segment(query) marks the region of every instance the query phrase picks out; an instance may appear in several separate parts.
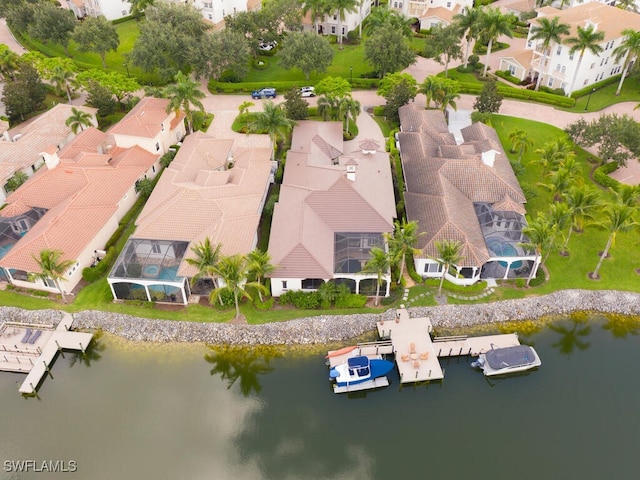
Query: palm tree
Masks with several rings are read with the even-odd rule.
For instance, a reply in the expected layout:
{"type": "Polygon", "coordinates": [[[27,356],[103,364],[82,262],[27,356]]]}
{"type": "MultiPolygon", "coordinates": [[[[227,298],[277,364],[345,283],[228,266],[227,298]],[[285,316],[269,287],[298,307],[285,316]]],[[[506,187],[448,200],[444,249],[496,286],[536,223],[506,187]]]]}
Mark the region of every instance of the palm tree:
{"type": "Polygon", "coordinates": [[[565,39],[565,44],[570,45],[570,54],[575,54],[576,52],[580,52],[577,65],[575,69],[570,88],[567,94],[569,98],[573,92],[576,79],[580,71],[581,65],[585,51],[588,50],[593,54],[597,56],[603,51],[603,47],[599,43],[603,41],[605,37],[605,31],[596,31],[594,25],[590,25],[586,27],[577,26],[576,36],[565,39]]]}
{"type": "Polygon", "coordinates": [[[411,27],[411,19],[393,10],[390,10],[386,5],[373,9],[367,17],[362,31],[367,35],[370,36],[377,30],[381,28],[392,29],[400,31],[405,37],[411,38],[413,35],[413,31],[411,27]]]}
{"type": "MultiPolygon", "coordinates": [[[[527,226],[523,228],[523,234],[526,235],[529,241],[522,243],[522,247],[526,249],[530,249],[534,250],[537,256],[542,259],[543,252],[547,252],[545,259],[554,246],[553,241],[555,236],[554,227],[544,213],[539,212],[535,220],[530,221],[527,226]]],[[[532,268],[526,284],[528,287],[536,269],[532,268]]]]}
{"type": "Polygon", "coordinates": [[[322,117],[324,121],[330,120],[336,120],[340,117],[339,108],[339,101],[337,98],[324,94],[318,97],[317,104],[317,108],[318,114],[322,117]]]}
{"type": "Polygon", "coordinates": [[[246,282],[249,273],[248,266],[248,261],[246,257],[239,254],[220,258],[219,262],[212,270],[224,282],[224,286],[218,287],[211,291],[209,299],[210,303],[214,302],[216,298],[221,301],[221,295],[223,291],[230,292],[234,298],[236,313],[236,318],[240,317],[239,302],[239,296],[252,300],[246,289],[250,287],[265,291],[265,287],[257,282],[246,282]]]}
{"type": "Polygon", "coordinates": [[[219,261],[222,244],[217,244],[215,248],[213,247],[210,237],[206,236],[203,241],[198,243],[191,247],[191,251],[194,255],[194,258],[185,258],[187,264],[197,269],[197,273],[191,278],[191,284],[194,285],[199,279],[211,279],[215,289],[218,286],[215,277],[215,268],[219,261]]]}
{"type": "Polygon", "coordinates": [[[6,82],[14,80],[15,73],[19,67],[19,61],[20,57],[7,46],[3,44],[0,44],[0,77],[6,82]]]}
{"type": "Polygon", "coordinates": [[[245,115],[249,112],[249,108],[255,105],[253,102],[247,101],[243,101],[238,107],[240,116],[241,115],[245,115]]]}
{"type": "MultiPolygon", "coordinates": [[[[261,285],[264,278],[275,270],[275,266],[270,263],[271,258],[268,252],[264,252],[256,248],[247,255],[249,275],[255,277],[255,281],[261,285]]],[[[263,301],[262,292],[259,288],[258,293],[260,301],[261,303],[263,301]]]]}
{"type": "Polygon", "coordinates": [[[60,293],[64,303],[67,303],[66,298],[59,282],[66,280],[64,276],[65,272],[75,264],[76,260],[62,260],[64,253],[59,250],[44,249],[40,251],[38,257],[34,256],[32,257],[37,263],[40,269],[39,273],[30,274],[30,278],[42,280],[46,285],[49,280],[53,281],[55,287],[60,293]]]}
{"type": "Polygon", "coordinates": [[[521,164],[523,154],[527,151],[528,147],[533,146],[533,140],[531,139],[526,131],[518,128],[514,128],[509,134],[509,139],[512,143],[511,152],[515,153],[517,150],[518,154],[518,164],[521,164]]]}
{"type": "Polygon", "coordinates": [[[175,83],[168,85],[165,90],[166,95],[170,102],[167,106],[167,114],[171,111],[179,112],[181,108],[184,110],[187,121],[188,134],[191,132],[193,121],[192,105],[202,112],[206,111],[200,99],[205,98],[205,94],[199,89],[200,84],[192,80],[186,75],[179,71],[174,78],[175,83]]]}
{"type": "Polygon", "coordinates": [[[374,273],[377,275],[376,292],[375,306],[378,305],[380,294],[380,287],[384,275],[388,273],[391,266],[391,259],[389,254],[382,249],[377,247],[372,247],[370,253],[371,257],[366,263],[362,271],[366,273],[374,273]]]}
{"type": "Polygon", "coordinates": [[[447,107],[451,106],[453,110],[457,110],[456,100],[460,98],[459,92],[460,86],[459,82],[448,78],[444,78],[439,80],[439,85],[433,93],[433,101],[437,104],[439,109],[446,113],[447,107]]]}
{"type": "Polygon", "coordinates": [[[407,254],[418,254],[421,252],[415,246],[420,236],[424,235],[424,232],[417,233],[418,223],[414,221],[407,222],[404,218],[401,222],[396,220],[394,223],[394,231],[392,235],[384,234],[389,244],[390,253],[393,263],[400,261],[400,270],[398,282],[399,285],[403,276],[405,260],[407,254]]]}
{"type": "Polygon", "coordinates": [[[357,121],[357,117],[361,112],[361,106],[360,102],[354,99],[350,96],[346,96],[341,99],[339,104],[339,108],[342,113],[341,114],[345,122],[345,131],[348,132],[349,130],[349,119],[351,118],[355,122],[357,121]]]}
{"type": "Polygon", "coordinates": [[[627,205],[633,207],[638,205],[638,201],[640,197],[640,185],[631,185],[621,184],[613,191],[616,202],[627,205]]]}
{"type": "Polygon", "coordinates": [[[605,248],[601,255],[594,272],[589,274],[589,278],[594,279],[599,279],[599,270],[604,259],[607,258],[610,248],[615,244],[615,240],[617,233],[630,231],[640,225],[635,218],[636,208],[625,204],[616,202],[606,206],[604,210],[605,220],[593,224],[598,228],[609,231],[608,241],[605,248]]]}
{"type": "Polygon", "coordinates": [[[142,15],[146,8],[154,4],[154,0],[128,0],[131,5],[130,14],[136,18],[142,15]]]}
{"type": "Polygon", "coordinates": [[[625,10],[633,12],[638,13],[638,7],[635,2],[635,0],[617,0],[615,4],[616,7],[625,10]]]}
{"type": "Polygon", "coordinates": [[[256,114],[252,122],[248,126],[248,130],[253,133],[260,132],[266,132],[270,138],[272,146],[272,161],[275,157],[275,149],[277,140],[284,140],[296,124],[294,120],[289,119],[280,105],[277,105],[270,101],[266,101],[264,105],[263,111],[256,114]]]}
{"type": "Polygon", "coordinates": [[[77,83],[74,82],[75,76],[75,71],[65,68],[65,66],[61,64],[57,64],[52,67],[50,77],[51,81],[53,81],[60,92],[65,92],[68,98],[68,101],[71,102],[71,85],[77,83]]]}
{"type": "Polygon", "coordinates": [[[485,64],[482,77],[486,77],[489,66],[489,60],[492,48],[493,42],[503,35],[513,38],[513,16],[503,14],[498,8],[486,7],[481,10],[478,29],[480,38],[487,43],[487,50],[485,64]]]}
{"type": "Polygon", "coordinates": [[[343,39],[342,26],[347,12],[353,12],[357,10],[357,6],[358,4],[357,0],[328,0],[328,6],[331,11],[337,11],[338,21],[337,32],[339,46],[339,50],[343,50],[343,39]]]}
{"type": "Polygon", "coordinates": [[[447,240],[437,241],[436,240],[435,245],[438,252],[438,264],[442,266],[443,269],[438,291],[438,297],[440,297],[442,293],[442,289],[445,277],[446,274],[451,266],[456,264],[462,259],[460,252],[462,248],[462,244],[459,241],[447,240]]]}
{"type": "Polygon", "coordinates": [[[478,8],[469,8],[462,14],[458,14],[454,15],[453,20],[459,29],[460,35],[464,36],[466,43],[466,49],[464,61],[464,68],[467,69],[470,48],[472,40],[478,36],[480,24],[479,25],[480,11],[478,8]]]}
{"type": "Polygon", "coordinates": [[[559,202],[561,199],[562,193],[568,189],[575,179],[575,174],[570,169],[563,167],[559,167],[558,169],[554,170],[547,175],[548,181],[546,182],[539,182],[538,186],[552,193],[554,202],[559,202]]]}
{"type": "Polygon", "coordinates": [[[637,59],[640,55],[640,30],[626,29],[621,32],[625,36],[621,44],[613,50],[614,58],[617,64],[623,57],[625,58],[624,67],[618,87],[614,95],[619,96],[625,79],[627,75],[628,69],[632,59],[637,59]]]}
{"type": "Polygon", "coordinates": [[[79,129],[83,132],[84,127],[88,127],[93,125],[93,119],[91,114],[82,110],[72,107],[71,112],[72,112],[65,122],[66,126],[70,127],[73,134],[77,134],[79,129]]]}
{"type": "Polygon", "coordinates": [[[317,290],[318,294],[322,303],[327,303],[330,305],[337,299],[338,295],[338,285],[334,281],[330,280],[321,284],[317,290]]]}
{"type": "Polygon", "coordinates": [[[309,12],[311,12],[311,16],[314,20],[314,27],[316,34],[319,34],[319,23],[320,18],[329,13],[329,6],[327,0],[305,0],[302,6],[302,11],[305,16],[309,12]]]}
{"type": "MultiPolygon", "coordinates": [[[[561,233],[570,222],[571,218],[571,212],[567,203],[563,202],[553,203],[550,207],[549,216],[549,220],[552,226],[554,232],[551,241],[552,244],[556,245],[556,237],[558,233],[561,233]]],[[[549,251],[543,262],[548,258],[549,251]]]]}
{"type": "Polygon", "coordinates": [[[554,44],[562,44],[562,36],[570,35],[570,27],[568,24],[560,23],[560,19],[557,15],[551,19],[543,16],[536,19],[539,25],[532,26],[530,40],[541,40],[542,51],[543,55],[540,65],[540,70],[536,84],[535,90],[539,89],[545,69],[550,48],[554,44]]]}
{"type": "Polygon", "coordinates": [[[593,220],[592,212],[600,203],[600,198],[598,192],[584,185],[574,185],[563,193],[563,197],[569,208],[570,214],[569,230],[562,248],[562,253],[566,255],[568,251],[567,249],[570,238],[573,231],[582,231],[585,220],[593,220]]]}

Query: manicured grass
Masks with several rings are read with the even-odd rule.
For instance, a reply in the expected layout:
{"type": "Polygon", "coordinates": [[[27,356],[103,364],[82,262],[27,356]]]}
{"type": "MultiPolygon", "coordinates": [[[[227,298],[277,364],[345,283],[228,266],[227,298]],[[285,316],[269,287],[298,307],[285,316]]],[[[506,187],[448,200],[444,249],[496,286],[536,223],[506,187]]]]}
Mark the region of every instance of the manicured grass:
{"type": "MultiPolygon", "coordinates": [[[[542,294],[562,289],[572,288],[593,289],[612,289],[634,291],[640,291],[639,276],[634,271],[640,267],[640,251],[637,247],[637,232],[618,234],[615,245],[611,248],[610,258],[606,258],[600,271],[601,280],[594,281],[587,278],[587,274],[595,269],[598,259],[598,253],[604,249],[608,238],[608,233],[588,225],[583,233],[573,233],[568,246],[570,254],[567,258],[556,252],[551,253],[546,263],[550,277],[544,285],[521,292],[542,294]]],[[[551,194],[535,184],[544,181],[541,165],[537,164],[535,150],[563,135],[562,130],[549,125],[523,119],[494,115],[492,120],[508,155],[512,160],[516,160],[518,155],[509,153],[510,145],[508,139],[509,132],[515,128],[521,128],[528,132],[534,143],[523,157],[524,172],[519,178],[520,184],[527,184],[535,191],[536,197],[530,200],[526,205],[529,218],[534,218],[539,211],[546,212],[552,201],[551,194]]],[[[581,149],[576,149],[577,159],[582,166],[580,177],[582,182],[599,190],[604,201],[611,199],[611,194],[593,183],[589,177],[591,166],[587,161],[588,154],[581,149]]]]}
{"type": "Polygon", "coordinates": [[[588,112],[593,112],[601,110],[613,104],[624,102],[635,102],[640,103],[640,76],[628,77],[625,81],[619,96],[614,95],[618,86],[618,82],[608,85],[597,91],[591,94],[591,98],[589,101],[589,95],[585,95],[577,99],[574,107],[570,109],[562,109],[564,110],[577,113],[584,113],[588,101],[588,112]]]}
{"type": "Polygon", "coordinates": [[[338,45],[332,45],[335,54],[332,65],[328,68],[326,72],[321,73],[313,72],[308,81],[302,72],[296,68],[288,70],[284,69],[279,63],[279,58],[277,54],[273,56],[260,56],[259,60],[263,61],[268,67],[260,70],[250,68],[248,75],[242,80],[246,82],[291,81],[299,81],[301,85],[314,84],[326,76],[333,76],[342,77],[348,79],[352,76],[356,78],[371,71],[371,67],[366,62],[364,56],[364,48],[362,42],[358,45],[344,45],[341,51],[338,49],[338,45]]]}

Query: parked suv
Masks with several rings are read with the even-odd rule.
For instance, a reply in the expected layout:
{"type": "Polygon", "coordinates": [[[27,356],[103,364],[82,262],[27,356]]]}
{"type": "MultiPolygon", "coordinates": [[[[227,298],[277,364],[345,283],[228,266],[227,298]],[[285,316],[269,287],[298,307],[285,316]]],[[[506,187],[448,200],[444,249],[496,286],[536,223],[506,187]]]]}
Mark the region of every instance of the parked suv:
{"type": "Polygon", "coordinates": [[[254,90],[251,95],[253,99],[272,98],[276,98],[277,94],[277,92],[275,88],[267,87],[268,88],[263,88],[258,90],[254,90]]]}
{"type": "Polygon", "coordinates": [[[301,96],[304,97],[314,97],[315,95],[315,90],[313,86],[305,86],[307,87],[302,87],[300,88],[301,96]]]}

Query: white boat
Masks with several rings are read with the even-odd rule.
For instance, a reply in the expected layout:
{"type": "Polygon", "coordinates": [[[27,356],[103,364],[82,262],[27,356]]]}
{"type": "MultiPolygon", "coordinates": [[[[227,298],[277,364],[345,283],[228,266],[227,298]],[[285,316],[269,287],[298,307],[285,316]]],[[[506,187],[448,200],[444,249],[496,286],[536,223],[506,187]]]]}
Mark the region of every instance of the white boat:
{"type": "Polygon", "coordinates": [[[386,374],[393,368],[394,364],[381,358],[371,358],[367,356],[355,356],[347,359],[347,362],[335,366],[331,368],[329,377],[334,382],[334,393],[343,393],[382,387],[389,384],[386,374]]]}
{"type": "Polygon", "coordinates": [[[526,345],[518,345],[509,347],[499,348],[492,349],[484,353],[480,354],[477,360],[471,363],[471,366],[475,368],[481,368],[486,376],[500,375],[524,371],[541,366],[541,360],[534,348],[526,345]]]}

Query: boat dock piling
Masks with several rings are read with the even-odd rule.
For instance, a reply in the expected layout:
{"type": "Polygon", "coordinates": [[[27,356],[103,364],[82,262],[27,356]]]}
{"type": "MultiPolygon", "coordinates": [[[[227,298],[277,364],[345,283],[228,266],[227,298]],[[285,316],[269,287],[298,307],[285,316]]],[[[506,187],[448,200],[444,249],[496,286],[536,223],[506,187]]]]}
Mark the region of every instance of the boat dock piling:
{"type": "Polygon", "coordinates": [[[423,317],[411,318],[406,308],[402,307],[396,310],[395,319],[385,321],[381,320],[377,324],[378,333],[381,338],[388,339],[391,343],[400,375],[401,383],[411,383],[444,379],[444,372],[437,358],[466,355],[476,356],[491,349],[519,345],[517,334],[507,334],[476,337],[457,336],[436,338],[432,340],[430,335],[433,330],[432,324],[429,318],[423,317]]]}
{"type": "Polygon", "coordinates": [[[38,385],[46,374],[50,372],[50,367],[58,352],[63,349],[80,350],[84,353],[94,334],[69,331],[73,322],[73,318],[70,314],[66,313],[55,329],[50,325],[25,324],[16,322],[4,322],[0,328],[0,370],[28,374],[19,389],[20,393],[29,395],[35,393],[38,385]]]}

